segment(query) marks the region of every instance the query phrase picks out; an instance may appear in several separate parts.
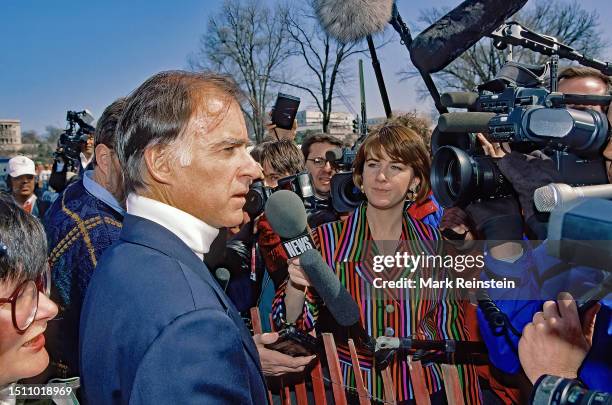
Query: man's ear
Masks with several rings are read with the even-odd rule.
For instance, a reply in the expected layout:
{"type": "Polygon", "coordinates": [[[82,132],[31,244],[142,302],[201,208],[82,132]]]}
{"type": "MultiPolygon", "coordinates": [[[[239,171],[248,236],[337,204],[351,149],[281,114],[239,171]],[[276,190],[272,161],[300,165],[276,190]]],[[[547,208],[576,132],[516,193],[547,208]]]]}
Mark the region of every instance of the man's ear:
{"type": "Polygon", "coordinates": [[[95,148],[94,152],[95,160],[95,164],[104,175],[108,176],[110,168],[112,156],[112,150],[107,146],[103,144],[98,144],[95,148]]]}
{"type": "Polygon", "coordinates": [[[174,173],[172,166],[170,163],[172,160],[170,155],[170,151],[167,145],[157,144],[150,147],[147,147],[144,152],[144,159],[150,177],[156,182],[164,184],[171,184],[174,173]]]}

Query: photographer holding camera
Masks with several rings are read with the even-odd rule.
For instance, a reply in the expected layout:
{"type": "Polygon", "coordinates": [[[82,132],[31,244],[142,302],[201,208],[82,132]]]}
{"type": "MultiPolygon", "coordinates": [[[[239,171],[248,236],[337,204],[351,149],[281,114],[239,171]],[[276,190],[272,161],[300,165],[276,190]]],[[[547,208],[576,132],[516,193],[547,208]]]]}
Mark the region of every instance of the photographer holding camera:
{"type": "MultiPolygon", "coordinates": [[[[506,319],[506,324],[502,327],[495,323],[490,313],[481,307],[479,319],[482,336],[489,349],[490,360],[498,368],[512,375],[520,370],[518,355],[520,333],[542,308],[542,297],[554,297],[560,292],[570,288],[573,294],[582,295],[605,280],[606,271],[567,263],[546,254],[546,242],[535,248],[530,247],[528,242],[521,242],[523,235],[523,221],[543,239],[545,235],[545,224],[540,221],[533,206],[533,194],[535,189],[553,182],[559,182],[561,177],[552,161],[538,151],[525,155],[514,151],[509,153],[504,146],[489,142],[483,135],[479,134],[485,152],[496,160],[496,165],[518,194],[520,205],[511,197],[499,198],[472,203],[467,208],[482,237],[488,241],[490,252],[485,261],[487,269],[482,278],[509,278],[517,281],[516,289],[503,291],[497,290],[494,302],[506,319]]],[[[592,347],[579,370],[579,377],[591,388],[606,391],[612,391],[612,362],[606,352],[612,341],[611,318],[612,300],[602,299],[602,308],[595,324],[592,347]]],[[[611,79],[592,68],[572,67],[560,72],[559,91],[566,93],[579,92],[592,95],[610,95],[611,79]]],[[[608,139],[601,152],[604,158],[608,176],[610,181],[610,159],[612,155],[612,141],[608,139]]],[[[603,113],[607,110],[598,106],[587,106],[603,113]]]]}
{"type": "MultiPolygon", "coordinates": [[[[270,312],[271,300],[275,288],[287,277],[287,258],[282,248],[280,238],[271,228],[264,214],[256,212],[250,221],[242,226],[239,232],[226,243],[223,255],[213,267],[226,267],[230,272],[231,276],[227,289],[227,293],[241,313],[248,313],[250,308],[260,305],[261,313],[266,314],[270,312]],[[267,299],[262,298],[267,286],[271,293],[267,299]],[[252,261],[252,254],[256,254],[255,261],[252,261]]],[[[263,170],[263,180],[256,180],[251,187],[251,194],[254,187],[266,196],[279,186],[279,180],[284,180],[303,171],[304,167],[303,159],[299,149],[291,139],[281,139],[277,141],[266,141],[256,146],[252,153],[263,170]]],[[[264,323],[268,316],[262,316],[264,323]]],[[[257,194],[260,198],[265,199],[263,195],[257,194]]]]}
{"type": "MultiPolygon", "coordinates": [[[[49,181],[49,185],[54,189],[56,193],[61,193],[73,180],[74,176],[82,174],[91,163],[94,155],[94,136],[95,128],[90,125],[95,119],[87,109],[79,112],[72,111],[68,111],[66,118],[68,125],[67,129],[61,134],[58,140],[57,148],[54,154],[55,160],[53,164],[49,181]]],[[[47,197],[53,202],[57,195],[47,197]]]]}

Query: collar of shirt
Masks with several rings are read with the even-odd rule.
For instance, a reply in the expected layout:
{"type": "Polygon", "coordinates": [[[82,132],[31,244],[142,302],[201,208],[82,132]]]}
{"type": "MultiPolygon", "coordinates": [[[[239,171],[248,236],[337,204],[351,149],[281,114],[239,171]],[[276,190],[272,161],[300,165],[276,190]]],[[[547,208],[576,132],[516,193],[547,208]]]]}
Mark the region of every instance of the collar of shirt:
{"type": "Polygon", "coordinates": [[[30,197],[24,202],[23,207],[23,208],[27,213],[32,214],[33,208],[35,203],[37,199],[37,197],[35,194],[31,194],[33,195],[30,197]]]}
{"type": "Polygon", "coordinates": [[[178,237],[203,261],[203,255],[209,252],[212,243],[220,231],[195,217],[181,210],[158,201],[131,193],[128,197],[127,202],[127,212],[132,215],[141,217],[152,221],[162,226],[172,232],[178,237]]]}
{"type": "Polygon", "coordinates": [[[123,216],[125,216],[125,210],[121,206],[114,196],[106,189],[96,182],[93,178],[94,170],[89,170],[84,173],[83,178],[83,186],[89,193],[109,206],[117,212],[123,216]]]}
{"type": "Polygon", "coordinates": [[[93,154],[88,158],[85,156],[83,152],[81,152],[79,156],[80,156],[81,166],[82,164],[83,169],[87,168],[87,167],[92,160],[93,158],[93,154]]]}

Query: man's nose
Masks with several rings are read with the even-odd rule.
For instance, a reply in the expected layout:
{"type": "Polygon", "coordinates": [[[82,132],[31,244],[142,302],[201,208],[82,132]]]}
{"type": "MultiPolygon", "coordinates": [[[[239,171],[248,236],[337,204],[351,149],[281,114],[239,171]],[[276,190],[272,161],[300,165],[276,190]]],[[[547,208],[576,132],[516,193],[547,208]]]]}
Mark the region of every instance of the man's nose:
{"type": "Polygon", "coordinates": [[[249,153],[245,151],[245,154],[242,174],[251,178],[251,180],[263,178],[262,171],[260,166],[253,158],[249,153]]]}

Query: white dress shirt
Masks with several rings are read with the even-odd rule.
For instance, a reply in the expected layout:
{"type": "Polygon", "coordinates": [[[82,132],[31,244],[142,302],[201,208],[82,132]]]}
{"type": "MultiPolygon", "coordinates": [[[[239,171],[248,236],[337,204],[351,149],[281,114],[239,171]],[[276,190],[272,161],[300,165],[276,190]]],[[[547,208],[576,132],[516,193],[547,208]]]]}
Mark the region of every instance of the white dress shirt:
{"type": "Polygon", "coordinates": [[[131,193],[127,199],[127,213],[131,215],[138,216],[152,221],[164,227],[177,236],[203,261],[204,254],[209,252],[210,246],[220,231],[195,217],[181,210],[161,202],[131,193]]]}

